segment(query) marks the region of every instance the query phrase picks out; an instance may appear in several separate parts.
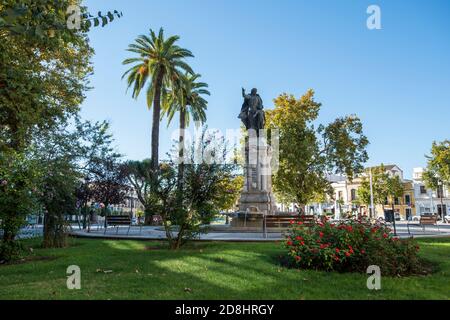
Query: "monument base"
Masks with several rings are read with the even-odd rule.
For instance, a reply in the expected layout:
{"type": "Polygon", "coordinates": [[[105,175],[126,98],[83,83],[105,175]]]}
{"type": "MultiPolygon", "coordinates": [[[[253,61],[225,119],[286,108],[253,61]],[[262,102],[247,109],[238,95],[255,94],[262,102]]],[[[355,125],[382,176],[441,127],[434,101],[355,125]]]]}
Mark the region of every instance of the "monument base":
{"type": "Polygon", "coordinates": [[[239,203],[239,212],[243,213],[248,212],[255,214],[270,214],[274,211],[272,207],[275,203],[272,194],[266,191],[243,191],[239,203]]]}
{"type": "Polygon", "coordinates": [[[239,203],[239,210],[233,218],[231,222],[231,227],[236,228],[262,228],[263,224],[263,219],[264,215],[269,215],[273,213],[275,204],[273,196],[270,192],[264,191],[243,191],[239,203]]]}

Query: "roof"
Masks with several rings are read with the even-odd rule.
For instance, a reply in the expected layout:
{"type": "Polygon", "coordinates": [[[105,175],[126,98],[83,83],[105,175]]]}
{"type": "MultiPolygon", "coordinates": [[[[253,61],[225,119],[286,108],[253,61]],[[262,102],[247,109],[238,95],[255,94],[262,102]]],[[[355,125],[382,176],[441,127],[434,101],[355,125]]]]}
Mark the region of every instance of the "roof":
{"type": "MultiPolygon", "coordinates": [[[[391,170],[395,167],[396,167],[401,171],[403,171],[398,165],[392,164],[387,165],[383,164],[384,168],[387,170],[391,170]]],[[[368,167],[365,169],[369,169],[381,167],[381,164],[377,166],[368,167]]]]}

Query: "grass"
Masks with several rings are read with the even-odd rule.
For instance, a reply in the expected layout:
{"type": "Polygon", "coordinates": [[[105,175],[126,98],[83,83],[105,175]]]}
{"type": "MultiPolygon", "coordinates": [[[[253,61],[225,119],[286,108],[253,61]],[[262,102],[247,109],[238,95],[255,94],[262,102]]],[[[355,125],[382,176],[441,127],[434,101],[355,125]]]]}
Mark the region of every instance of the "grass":
{"type": "Polygon", "coordinates": [[[418,239],[421,249],[421,256],[434,263],[437,269],[432,275],[401,278],[382,277],[382,289],[378,291],[371,291],[366,288],[367,275],[287,269],[276,264],[275,257],[282,252],[281,243],[195,243],[178,252],[171,252],[161,248],[165,244],[158,242],[71,239],[71,247],[64,249],[37,249],[38,240],[28,240],[26,244],[34,247],[32,259],[20,264],[0,266],[0,299],[436,299],[450,299],[450,239],[418,239]],[[68,290],[66,286],[66,270],[69,265],[77,265],[81,268],[82,290],[68,290]],[[113,270],[105,274],[103,270],[113,270]]]}

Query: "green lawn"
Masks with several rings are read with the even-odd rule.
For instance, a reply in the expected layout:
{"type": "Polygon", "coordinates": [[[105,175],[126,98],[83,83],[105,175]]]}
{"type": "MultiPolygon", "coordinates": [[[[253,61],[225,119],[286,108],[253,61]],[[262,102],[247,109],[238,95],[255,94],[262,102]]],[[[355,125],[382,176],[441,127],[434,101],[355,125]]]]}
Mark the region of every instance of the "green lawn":
{"type": "MultiPolygon", "coordinates": [[[[433,275],[402,278],[382,277],[382,289],[377,292],[366,289],[367,276],[363,274],[344,274],[310,271],[289,270],[276,265],[274,257],[282,251],[279,243],[197,243],[179,252],[174,252],[158,249],[163,243],[155,242],[71,239],[71,248],[55,250],[34,249],[34,260],[21,264],[4,266],[0,266],[0,299],[450,299],[450,239],[432,239],[420,240],[421,255],[436,264],[438,270],[433,275]],[[79,265],[82,273],[82,290],[68,290],[66,286],[66,268],[70,265],[79,265]],[[105,273],[97,269],[114,271],[111,273],[105,273]]],[[[28,241],[28,245],[37,245],[37,241],[28,241]]]]}

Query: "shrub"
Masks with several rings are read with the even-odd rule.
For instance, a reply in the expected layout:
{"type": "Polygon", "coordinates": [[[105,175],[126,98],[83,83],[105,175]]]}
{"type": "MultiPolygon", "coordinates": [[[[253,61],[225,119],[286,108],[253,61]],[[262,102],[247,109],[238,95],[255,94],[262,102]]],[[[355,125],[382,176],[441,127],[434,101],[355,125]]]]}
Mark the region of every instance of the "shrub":
{"type": "Polygon", "coordinates": [[[373,265],[379,266],[383,275],[401,275],[418,273],[421,269],[421,263],[417,255],[419,247],[413,239],[401,240],[391,235],[387,225],[379,221],[373,224],[363,219],[342,221],[337,223],[330,223],[326,217],[312,226],[306,226],[300,221],[291,221],[292,226],[286,236],[285,246],[288,250],[288,254],[284,258],[287,264],[294,267],[320,270],[346,272],[366,272],[368,266],[373,265]]]}

